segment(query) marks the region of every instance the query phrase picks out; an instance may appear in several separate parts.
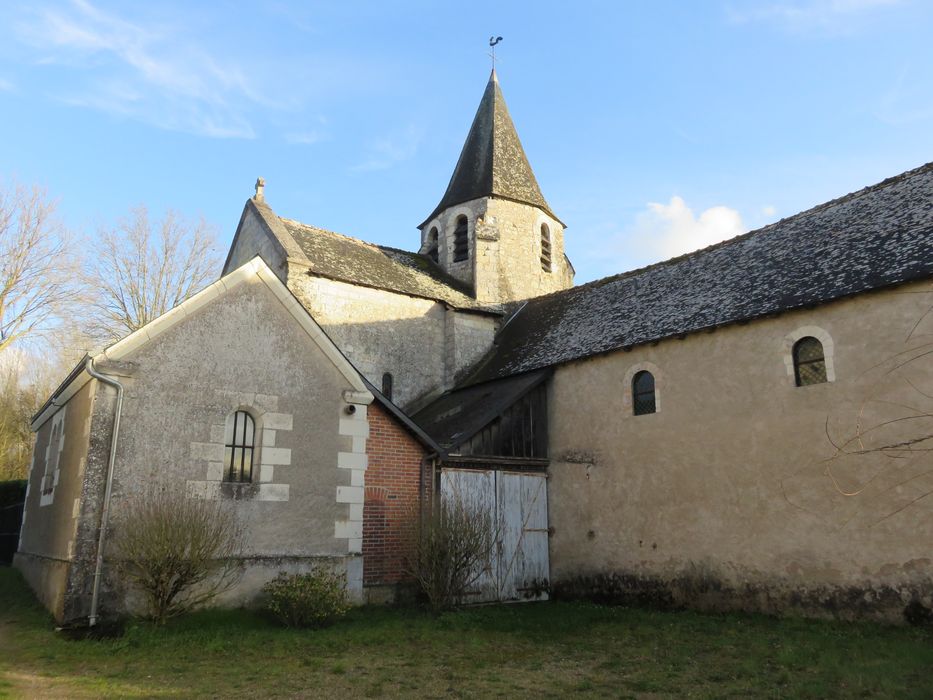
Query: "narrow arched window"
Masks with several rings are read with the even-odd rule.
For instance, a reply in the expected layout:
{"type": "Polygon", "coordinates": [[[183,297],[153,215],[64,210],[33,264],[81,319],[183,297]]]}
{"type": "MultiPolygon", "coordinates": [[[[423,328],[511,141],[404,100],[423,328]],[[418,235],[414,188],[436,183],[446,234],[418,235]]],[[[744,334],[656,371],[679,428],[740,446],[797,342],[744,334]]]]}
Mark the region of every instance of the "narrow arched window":
{"type": "Polygon", "coordinates": [[[542,224],[540,229],[541,241],[541,253],[540,260],[542,270],[546,272],[552,272],[551,247],[551,238],[549,228],[546,224],[542,224]]]}
{"type": "Polygon", "coordinates": [[[810,336],[802,338],[796,342],[793,348],[793,357],[796,385],[803,386],[828,382],[823,346],[817,338],[810,336]]]}
{"type": "Polygon", "coordinates": [[[253,418],[245,411],[239,410],[228,416],[225,428],[225,481],[234,482],[250,482],[252,478],[252,470],[255,440],[255,424],[253,418]]]}
{"type": "Polygon", "coordinates": [[[392,400],[393,386],[393,375],[387,372],[383,374],[382,381],[382,393],[387,399],[392,400]]]}
{"type": "Polygon", "coordinates": [[[656,412],[655,380],[652,374],[647,371],[639,371],[634,376],[632,380],[632,389],[633,409],[634,415],[638,415],[651,414],[656,412]]]}
{"type": "Polygon", "coordinates": [[[427,255],[432,261],[436,263],[439,261],[438,242],[438,230],[436,227],[432,227],[428,236],[428,246],[427,255]]]}
{"type": "Polygon", "coordinates": [[[469,256],[468,229],[468,220],[466,216],[462,215],[457,217],[454,235],[454,253],[453,262],[459,262],[468,260],[469,256]]]}

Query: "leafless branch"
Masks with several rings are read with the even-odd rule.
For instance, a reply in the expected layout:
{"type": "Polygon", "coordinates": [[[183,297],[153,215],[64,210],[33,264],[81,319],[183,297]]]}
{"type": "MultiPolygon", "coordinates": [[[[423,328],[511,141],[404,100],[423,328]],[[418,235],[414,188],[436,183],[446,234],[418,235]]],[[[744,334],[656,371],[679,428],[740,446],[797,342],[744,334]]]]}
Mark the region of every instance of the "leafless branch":
{"type": "Polygon", "coordinates": [[[0,353],[18,341],[23,341],[53,329],[75,301],[78,287],[75,283],[77,266],[68,235],[55,216],[55,204],[42,189],[14,182],[0,189],[0,353]]]}
{"type": "Polygon", "coordinates": [[[160,222],[151,222],[147,209],[141,206],[134,209],[130,217],[119,222],[117,228],[100,230],[93,246],[94,259],[87,275],[88,285],[96,290],[90,305],[91,315],[86,326],[90,334],[105,341],[112,341],[140,328],[180,303],[213,280],[219,269],[219,258],[215,251],[215,230],[202,219],[193,225],[169,210],[160,222]]]}

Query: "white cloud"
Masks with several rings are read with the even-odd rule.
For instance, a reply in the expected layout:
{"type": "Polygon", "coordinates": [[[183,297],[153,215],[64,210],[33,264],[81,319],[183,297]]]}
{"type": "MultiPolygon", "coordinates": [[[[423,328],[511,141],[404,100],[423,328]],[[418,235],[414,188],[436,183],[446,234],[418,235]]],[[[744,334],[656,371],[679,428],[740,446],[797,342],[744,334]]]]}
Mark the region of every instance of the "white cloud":
{"type": "Polygon", "coordinates": [[[775,206],[771,205],[764,205],[761,210],[762,215],[766,217],[773,217],[777,214],[777,210],[775,206]]]}
{"type": "Polygon", "coordinates": [[[73,70],[70,90],[54,96],[63,101],[146,122],[161,128],[195,133],[208,136],[251,138],[255,133],[243,107],[249,105],[271,105],[239,66],[210,54],[195,41],[186,39],[183,30],[173,27],[136,23],[100,9],[87,0],[72,0],[65,4],[43,8],[17,27],[20,39],[40,52],[36,62],[49,66],[60,65],[73,70]]]}
{"type": "Polygon", "coordinates": [[[0,77],[0,92],[7,92],[15,90],[15,85],[10,81],[0,77]]]}
{"type": "Polygon", "coordinates": [[[729,18],[735,23],[763,22],[776,24],[790,31],[807,34],[841,34],[850,33],[865,25],[866,20],[878,9],[900,4],[902,0],[791,0],[778,2],[762,3],[758,0],[738,6],[732,5],[728,11],[729,18]]]}
{"type": "Polygon", "coordinates": [[[648,251],[657,258],[666,259],[687,253],[739,235],[747,230],[738,211],[725,206],[717,206],[704,210],[697,217],[680,196],[673,196],[668,204],[649,203],[646,210],[637,216],[631,240],[648,251]]]}

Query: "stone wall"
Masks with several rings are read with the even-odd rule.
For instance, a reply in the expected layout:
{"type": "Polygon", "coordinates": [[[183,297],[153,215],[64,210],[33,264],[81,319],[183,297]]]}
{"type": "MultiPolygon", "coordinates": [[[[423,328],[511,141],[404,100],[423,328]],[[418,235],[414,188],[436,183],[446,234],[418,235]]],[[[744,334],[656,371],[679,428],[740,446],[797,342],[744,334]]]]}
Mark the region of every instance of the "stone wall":
{"type": "Polygon", "coordinates": [[[266,263],[284,282],[286,277],[286,257],[281,245],[266,229],[265,225],[248,203],[244,210],[242,218],[230,250],[223,274],[229,273],[259,255],[266,263]]]}
{"type": "Polygon", "coordinates": [[[63,619],[67,606],[68,578],[77,556],[76,547],[92,415],[95,392],[93,384],[88,383],[54,413],[37,431],[29,477],[20,542],[14,562],[41,601],[58,619],[63,619]]]}
{"type": "MultiPolygon", "coordinates": [[[[933,604],[933,497],[929,452],[839,455],[832,441],[842,445],[861,421],[862,430],[905,416],[925,398],[916,389],[933,396],[933,374],[929,358],[897,367],[933,328],[930,317],[904,342],[930,306],[930,286],[915,285],[861,296],[804,311],[635,348],[562,366],[555,373],[549,405],[552,462],[549,483],[552,581],[557,592],[719,609],[724,608],[848,616],[864,615],[897,619],[910,601],[933,604]],[[835,381],[797,388],[790,355],[794,340],[804,335],[821,335],[835,381]],[[631,382],[637,368],[655,373],[659,411],[653,414],[633,416],[631,382]]],[[[910,420],[867,431],[863,448],[906,438],[910,420]]]]}
{"type": "Polygon", "coordinates": [[[446,354],[445,361],[446,367],[444,389],[452,388],[466,371],[473,367],[492,347],[501,319],[484,315],[461,312],[449,308],[446,313],[445,335],[446,339],[446,354]]]}
{"type": "Polygon", "coordinates": [[[404,407],[433,396],[452,386],[454,377],[490,348],[498,319],[446,309],[444,305],[434,301],[312,276],[299,267],[289,275],[289,287],[334,342],[360,372],[376,386],[381,388],[383,374],[389,372],[393,377],[393,402],[404,407]]]}
{"type": "Polygon", "coordinates": [[[439,230],[439,263],[453,276],[474,286],[477,300],[486,303],[501,303],[533,297],[571,287],[573,282],[573,272],[564,255],[563,228],[561,224],[536,207],[496,198],[482,198],[461,204],[444,211],[422,228],[422,254],[428,251],[430,230],[435,227],[439,230]],[[465,214],[469,223],[469,260],[453,262],[455,220],[465,214]],[[542,270],[541,224],[548,226],[551,243],[551,271],[542,270]]]}

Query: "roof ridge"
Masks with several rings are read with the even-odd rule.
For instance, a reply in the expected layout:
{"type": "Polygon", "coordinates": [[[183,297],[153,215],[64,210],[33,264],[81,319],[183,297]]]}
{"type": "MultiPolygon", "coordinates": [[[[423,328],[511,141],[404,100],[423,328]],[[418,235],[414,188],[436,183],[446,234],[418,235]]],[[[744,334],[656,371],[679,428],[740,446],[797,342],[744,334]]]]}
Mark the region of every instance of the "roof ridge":
{"type": "Polygon", "coordinates": [[[286,217],[278,216],[282,221],[296,225],[304,228],[311,229],[317,233],[323,233],[344,239],[367,246],[375,248],[383,247],[378,244],[366,241],[362,239],[344,234],[286,217]]]}
{"type": "Polygon", "coordinates": [[[779,225],[852,200],[869,193],[889,187],[926,170],[933,170],[933,161],[932,161],[878,182],[811,207],[763,226],[696,250],[630,270],[614,274],[565,289],[530,298],[529,301],[547,298],[605,284],[638,275],[653,269],[675,264],[689,258],[698,257],[714,250],[732,245],[751,237],[765,233],[779,225]]]}

